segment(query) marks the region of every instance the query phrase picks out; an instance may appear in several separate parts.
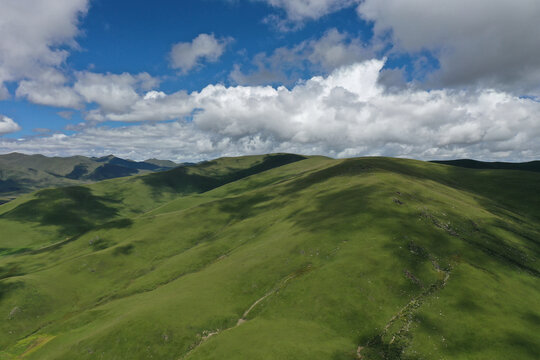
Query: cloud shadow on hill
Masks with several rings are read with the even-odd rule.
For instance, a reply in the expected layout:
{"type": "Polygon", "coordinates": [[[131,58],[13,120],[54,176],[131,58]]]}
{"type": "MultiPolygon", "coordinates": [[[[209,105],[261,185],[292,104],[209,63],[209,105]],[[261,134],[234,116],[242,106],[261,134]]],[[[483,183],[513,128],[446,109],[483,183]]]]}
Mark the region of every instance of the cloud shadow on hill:
{"type": "Polygon", "coordinates": [[[38,223],[42,226],[57,226],[61,235],[69,237],[79,235],[96,227],[101,226],[111,228],[122,228],[131,225],[131,221],[117,220],[118,212],[114,205],[119,204],[119,200],[94,195],[89,188],[78,186],[54,189],[43,190],[36,193],[36,198],[20,205],[0,217],[3,218],[23,222],[31,222],[38,223]]]}

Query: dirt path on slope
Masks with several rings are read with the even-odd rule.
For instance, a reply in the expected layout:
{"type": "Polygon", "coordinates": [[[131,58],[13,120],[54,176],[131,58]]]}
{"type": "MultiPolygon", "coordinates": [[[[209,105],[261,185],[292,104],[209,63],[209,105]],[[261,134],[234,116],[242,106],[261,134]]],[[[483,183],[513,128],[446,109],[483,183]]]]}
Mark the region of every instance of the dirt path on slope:
{"type": "Polygon", "coordinates": [[[415,313],[422,305],[425,299],[436,292],[443,289],[446,285],[450,276],[451,269],[449,270],[442,270],[437,262],[432,259],[432,262],[435,269],[439,274],[444,274],[442,281],[438,281],[432,284],[424,291],[419,295],[415,297],[397,312],[385,325],[382,332],[375,337],[369,340],[366,344],[358,346],[356,354],[358,359],[364,359],[364,355],[361,353],[367,348],[372,347],[372,346],[376,340],[382,340],[389,335],[388,332],[397,320],[403,321],[403,325],[399,329],[399,330],[393,333],[388,345],[392,345],[397,340],[403,338],[405,334],[409,332],[415,313]]]}
{"type": "Polygon", "coordinates": [[[234,326],[221,330],[217,329],[213,331],[204,331],[200,339],[197,343],[192,345],[190,350],[184,355],[179,359],[182,360],[187,359],[191,354],[212,337],[221,333],[228,331],[237,327],[241,325],[247,321],[247,317],[254,308],[263,301],[270,296],[276,293],[285,287],[289,281],[294,279],[310,271],[312,267],[308,264],[306,267],[298,271],[294,272],[283,279],[271,290],[255,301],[243,314],[238,320],[234,326]]]}

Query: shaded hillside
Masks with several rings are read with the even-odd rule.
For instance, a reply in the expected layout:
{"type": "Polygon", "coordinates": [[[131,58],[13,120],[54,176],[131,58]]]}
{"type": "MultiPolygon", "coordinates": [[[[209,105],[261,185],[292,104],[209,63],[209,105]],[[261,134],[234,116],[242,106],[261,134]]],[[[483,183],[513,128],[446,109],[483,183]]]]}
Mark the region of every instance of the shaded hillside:
{"type": "Polygon", "coordinates": [[[111,155],[100,158],[89,158],[81,156],[67,157],[46,157],[42,155],[26,155],[17,153],[0,155],[0,198],[12,197],[43,188],[74,185],[150,172],[165,171],[178,165],[171,162],[145,162],[137,162],[118,158],[111,155]]]}
{"type": "Polygon", "coordinates": [[[162,168],[172,168],[177,166],[179,165],[169,160],[161,160],[153,158],[152,159],[148,159],[144,161],[144,162],[148,164],[152,164],[162,168]]]}
{"type": "Polygon", "coordinates": [[[495,162],[485,162],[468,159],[459,159],[461,160],[431,161],[436,163],[449,165],[473,169],[492,169],[513,170],[532,171],[536,172],[540,172],[540,161],[534,161],[522,163],[495,162]]]}
{"type": "Polygon", "coordinates": [[[0,359],[279,359],[536,359],[540,349],[540,241],[539,173],[498,170],[475,170],[405,159],[367,158],[339,160],[283,154],[263,156],[225,158],[155,174],[109,180],[86,186],[41,191],[0,206],[0,312],[5,319],[0,325],[0,359]]]}

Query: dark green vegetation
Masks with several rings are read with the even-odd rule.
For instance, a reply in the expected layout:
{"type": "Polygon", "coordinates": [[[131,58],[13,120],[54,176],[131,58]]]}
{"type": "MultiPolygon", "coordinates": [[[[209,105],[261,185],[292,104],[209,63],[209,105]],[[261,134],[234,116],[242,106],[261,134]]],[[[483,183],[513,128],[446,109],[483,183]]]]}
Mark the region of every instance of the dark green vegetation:
{"type": "Polygon", "coordinates": [[[91,158],[80,156],[62,158],[58,157],[51,158],[40,155],[26,155],[17,153],[0,155],[0,204],[4,203],[18,195],[43,188],[84,184],[108,179],[152,172],[168,170],[177,166],[174,162],[152,159],[142,162],[121,159],[111,155],[100,158],[91,158]]]}
{"type": "Polygon", "coordinates": [[[468,159],[462,159],[458,160],[438,161],[432,161],[435,163],[457,166],[466,168],[477,169],[491,169],[514,170],[520,170],[529,171],[540,172],[540,161],[534,161],[522,163],[493,162],[484,162],[468,159]]]}
{"type": "Polygon", "coordinates": [[[365,158],[342,160],[281,154],[276,155],[222,159],[149,175],[109,180],[91,185],[39,191],[0,206],[0,359],[487,359],[537,359],[540,352],[540,174],[526,171],[476,170],[403,159],[365,158]]]}

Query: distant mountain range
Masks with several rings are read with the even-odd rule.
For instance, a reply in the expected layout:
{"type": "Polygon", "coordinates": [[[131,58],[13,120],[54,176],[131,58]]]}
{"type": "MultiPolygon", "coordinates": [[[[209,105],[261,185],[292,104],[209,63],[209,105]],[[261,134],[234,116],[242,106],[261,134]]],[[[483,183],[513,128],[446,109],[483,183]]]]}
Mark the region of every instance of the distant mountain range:
{"type": "Polygon", "coordinates": [[[171,161],[152,159],[140,162],[122,159],[111,155],[99,158],[79,156],[67,157],[48,157],[41,155],[28,155],[17,153],[12,153],[0,156],[0,202],[3,197],[5,201],[11,197],[43,188],[76,185],[120,177],[167,170],[174,168],[179,165],[171,161]]]}
{"type": "MultiPolygon", "coordinates": [[[[98,157],[75,156],[69,157],[49,157],[42,155],[28,155],[14,152],[9,154],[0,155],[0,205],[22,194],[45,188],[86,184],[115,178],[169,170],[181,165],[168,160],[150,159],[139,162],[120,158],[113,155],[98,157]]],[[[485,162],[468,159],[460,159],[456,160],[436,160],[431,162],[472,169],[513,170],[540,172],[540,161],[535,161],[520,163],[496,162],[485,162]]]]}

